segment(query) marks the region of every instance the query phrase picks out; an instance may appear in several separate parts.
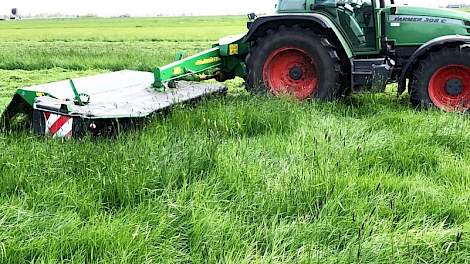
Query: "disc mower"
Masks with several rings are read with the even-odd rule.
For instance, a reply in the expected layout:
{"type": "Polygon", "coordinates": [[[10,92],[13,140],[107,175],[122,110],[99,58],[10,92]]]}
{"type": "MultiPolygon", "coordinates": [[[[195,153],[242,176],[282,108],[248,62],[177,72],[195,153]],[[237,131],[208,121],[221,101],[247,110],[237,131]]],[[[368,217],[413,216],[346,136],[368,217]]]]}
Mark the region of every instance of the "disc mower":
{"type": "Polygon", "coordinates": [[[413,107],[434,108],[452,112],[467,112],[470,108],[470,14],[453,10],[405,6],[400,6],[389,0],[278,0],[276,14],[264,16],[249,15],[247,34],[222,39],[209,50],[184,58],[180,57],[173,63],[156,69],[152,72],[123,71],[18,89],[0,120],[3,129],[10,129],[18,114],[26,118],[36,134],[58,137],[77,137],[88,133],[99,134],[110,129],[117,124],[137,119],[142,119],[156,112],[169,108],[175,104],[182,103],[213,94],[225,93],[228,89],[220,82],[237,77],[245,79],[247,90],[255,94],[288,95],[300,100],[314,99],[323,100],[334,100],[348,95],[355,91],[384,92],[388,83],[398,83],[398,95],[408,91],[413,107]],[[219,83],[202,82],[208,79],[216,79],[219,83]]]}

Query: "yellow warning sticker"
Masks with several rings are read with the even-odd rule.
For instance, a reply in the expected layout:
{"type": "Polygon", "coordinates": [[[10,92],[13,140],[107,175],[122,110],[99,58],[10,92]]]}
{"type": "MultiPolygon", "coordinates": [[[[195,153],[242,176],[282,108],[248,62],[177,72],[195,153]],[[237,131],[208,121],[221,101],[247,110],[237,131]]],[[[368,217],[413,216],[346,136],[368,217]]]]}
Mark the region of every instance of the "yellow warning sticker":
{"type": "Polygon", "coordinates": [[[176,75],[182,74],[183,71],[181,67],[175,67],[173,70],[173,74],[176,75]]]}
{"type": "Polygon", "coordinates": [[[36,97],[41,97],[45,96],[45,93],[39,92],[37,92],[36,95],[36,97]]]}
{"type": "Polygon", "coordinates": [[[229,55],[238,55],[239,51],[239,47],[238,44],[230,44],[229,47],[229,55]]]}
{"type": "Polygon", "coordinates": [[[196,61],[195,65],[197,66],[209,64],[214,63],[221,61],[221,58],[217,57],[212,57],[208,58],[196,61]]]}

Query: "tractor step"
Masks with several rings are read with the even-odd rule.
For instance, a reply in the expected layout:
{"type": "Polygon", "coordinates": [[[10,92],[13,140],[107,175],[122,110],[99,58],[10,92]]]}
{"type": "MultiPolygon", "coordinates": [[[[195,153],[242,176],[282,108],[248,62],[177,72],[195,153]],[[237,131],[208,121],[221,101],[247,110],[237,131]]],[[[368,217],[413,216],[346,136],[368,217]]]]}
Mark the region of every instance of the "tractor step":
{"type": "Polygon", "coordinates": [[[154,113],[171,108],[171,106],[195,100],[209,95],[222,94],[226,93],[227,87],[222,84],[195,83],[187,82],[175,82],[175,88],[167,89],[163,92],[159,91],[152,87],[154,80],[153,73],[126,70],[117,72],[101,74],[93,76],[74,79],[73,82],[63,81],[20,89],[17,95],[33,92],[41,96],[35,98],[32,111],[33,129],[36,134],[57,137],[78,137],[90,132],[97,135],[107,133],[116,126],[130,121],[134,122],[149,116],[154,113]],[[76,103],[78,93],[81,98],[80,103],[76,103]]]}

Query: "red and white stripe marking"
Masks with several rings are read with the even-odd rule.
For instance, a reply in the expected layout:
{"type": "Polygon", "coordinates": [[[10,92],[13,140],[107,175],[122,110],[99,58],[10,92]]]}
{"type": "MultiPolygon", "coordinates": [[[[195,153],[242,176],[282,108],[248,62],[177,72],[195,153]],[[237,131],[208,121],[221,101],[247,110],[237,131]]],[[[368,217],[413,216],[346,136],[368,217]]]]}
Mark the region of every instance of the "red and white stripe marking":
{"type": "Polygon", "coordinates": [[[54,114],[46,112],[44,113],[45,121],[45,134],[54,138],[64,138],[68,139],[72,138],[73,128],[73,118],[71,117],[54,114]]]}

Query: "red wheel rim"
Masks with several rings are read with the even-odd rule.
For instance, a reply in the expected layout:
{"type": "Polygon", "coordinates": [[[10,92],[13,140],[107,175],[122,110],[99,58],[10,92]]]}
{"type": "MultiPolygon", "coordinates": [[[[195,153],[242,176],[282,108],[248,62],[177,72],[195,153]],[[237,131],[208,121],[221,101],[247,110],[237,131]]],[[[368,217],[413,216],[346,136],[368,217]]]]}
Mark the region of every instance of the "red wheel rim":
{"type": "Polygon", "coordinates": [[[292,47],[284,47],[276,50],[270,54],[263,67],[263,79],[265,84],[274,95],[280,95],[285,94],[294,96],[297,100],[304,100],[312,96],[317,91],[319,79],[315,62],[304,50],[292,47]]]}
{"type": "Polygon", "coordinates": [[[470,107],[470,67],[462,65],[449,65],[441,68],[432,75],[428,88],[429,92],[429,95],[433,103],[439,108],[446,111],[457,111],[466,112],[470,107]]]}

